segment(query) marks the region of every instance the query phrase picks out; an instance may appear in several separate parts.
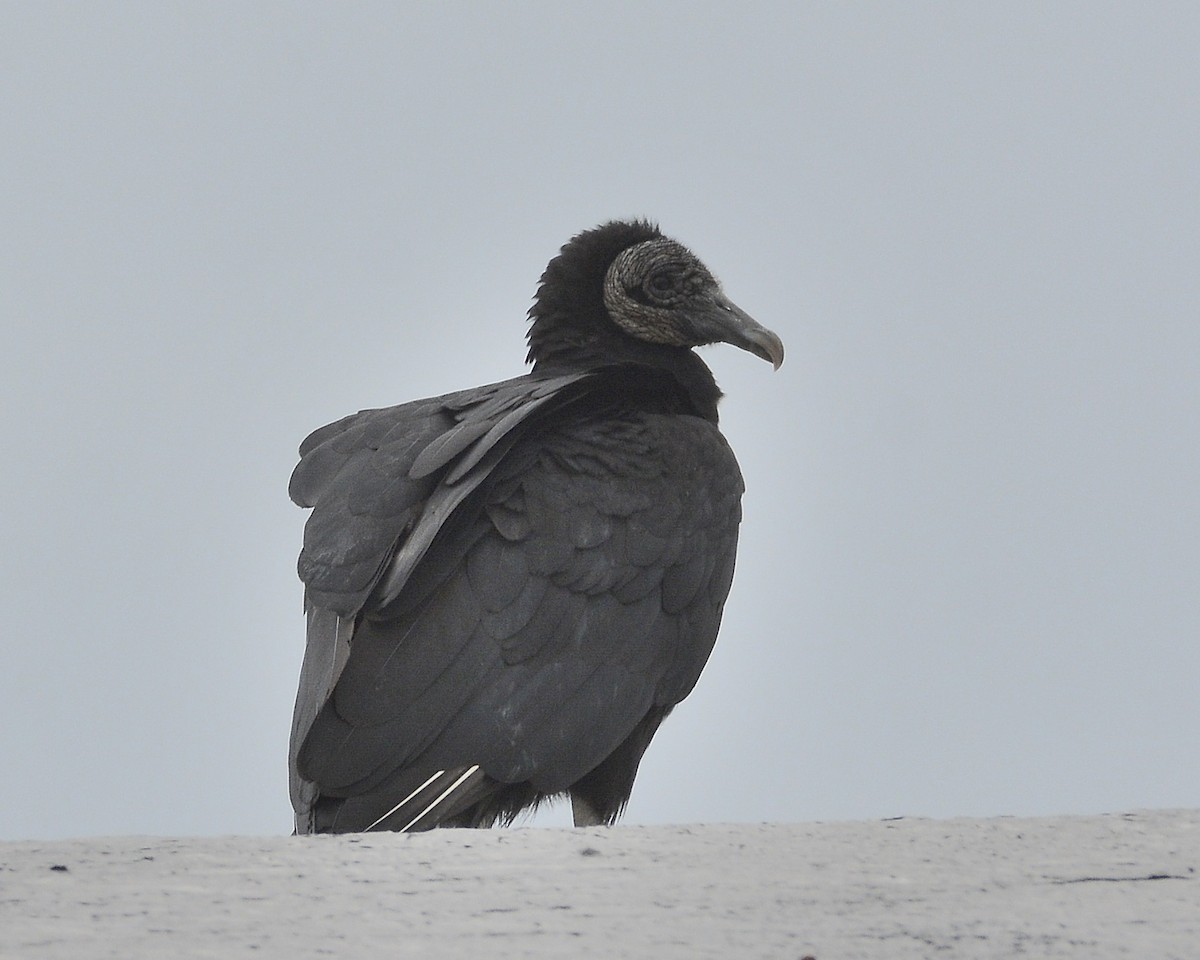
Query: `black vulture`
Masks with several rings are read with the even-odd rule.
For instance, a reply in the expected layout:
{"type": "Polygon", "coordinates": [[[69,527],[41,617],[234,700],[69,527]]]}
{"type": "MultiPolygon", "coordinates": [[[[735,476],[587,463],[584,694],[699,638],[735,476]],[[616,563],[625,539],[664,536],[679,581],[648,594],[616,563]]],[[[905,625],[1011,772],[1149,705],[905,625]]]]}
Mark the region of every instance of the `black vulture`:
{"type": "Polygon", "coordinates": [[[439,826],[490,826],[556,795],[570,794],[576,825],[612,824],[629,799],[639,761],[664,717],[692,690],[714,644],[733,573],[743,482],[735,457],[717,427],[719,388],[693,346],[725,341],[780,366],[785,352],[781,341],[730,301],[700,259],[648,222],[611,222],[575,236],[546,267],[530,314],[528,374],[499,383],[349,416],[315,431],[303,442],[288,492],[297,504],[311,508],[297,570],[306,587],[307,639],[291,735],[290,774],[297,833],[421,830],[439,826]]]}

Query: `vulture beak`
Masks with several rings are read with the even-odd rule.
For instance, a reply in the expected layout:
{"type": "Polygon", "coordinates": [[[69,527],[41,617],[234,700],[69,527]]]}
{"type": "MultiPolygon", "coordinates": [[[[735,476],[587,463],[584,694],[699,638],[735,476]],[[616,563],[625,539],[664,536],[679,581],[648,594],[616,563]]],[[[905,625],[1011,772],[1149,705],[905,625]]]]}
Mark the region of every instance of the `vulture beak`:
{"type": "Polygon", "coordinates": [[[784,345],[777,335],[761,325],[719,291],[711,295],[702,307],[689,310],[689,317],[697,334],[704,343],[723,342],[738,347],[772,363],[777,371],[784,361],[784,345]]]}

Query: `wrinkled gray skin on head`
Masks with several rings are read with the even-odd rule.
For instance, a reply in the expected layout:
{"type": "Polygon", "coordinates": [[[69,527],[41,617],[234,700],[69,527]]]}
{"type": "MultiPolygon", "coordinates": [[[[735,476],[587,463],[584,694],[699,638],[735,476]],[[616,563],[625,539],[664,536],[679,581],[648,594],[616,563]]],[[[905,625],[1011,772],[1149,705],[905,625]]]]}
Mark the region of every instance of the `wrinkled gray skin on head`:
{"type": "Polygon", "coordinates": [[[701,261],[684,246],[666,237],[658,237],[626,248],[616,257],[605,276],[603,295],[605,306],[614,323],[631,336],[644,341],[679,347],[690,347],[719,342],[730,343],[771,362],[777,368],[783,363],[784,345],[775,334],[760,325],[724,295],[719,283],[701,261]]]}

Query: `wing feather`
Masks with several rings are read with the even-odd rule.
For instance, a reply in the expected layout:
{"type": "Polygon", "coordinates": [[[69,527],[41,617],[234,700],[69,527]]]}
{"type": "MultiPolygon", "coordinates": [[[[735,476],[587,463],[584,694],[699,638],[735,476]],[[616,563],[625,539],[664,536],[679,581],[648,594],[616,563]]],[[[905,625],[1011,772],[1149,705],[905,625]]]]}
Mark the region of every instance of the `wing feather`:
{"type": "MultiPolygon", "coordinates": [[[[318,774],[303,772],[316,755],[362,739],[353,725],[314,732],[314,723],[331,702],[349,658],[350,642],[354,636],[356,652],[369,649],[371,630],[363,630],[358,618],[370,596],[380,608],[398,599],[435,538],[442,532],[460,504],[487,478],[513,441],[509,435],[539,409],[588,375],[578,374],[554,377],[525,376],[484,388],[352,415],[314,431],[300,446],[301,459],[288,484],[293,501],[312,508],[297,569],[306,585],[306,607],[309,612],[306,649],[293,719],[290,776],[298,832],[312,831],[318,774]],[[452,482],[435,471],[453,471],[452,482]],[[420,459],[427,470],[413,470],[420,459]]],[[[363,772],[382,751],[385,738],[377,729],[359,762],[337,772],[334,779],[371,776],[363,772]]],[[[439,567],[431,563],[415,585],[422,595],[437,587],[439,567]]],[[[451,696],[439,711],[424,710],[423,726],[428,729],[455,706],[451,696]]]]}

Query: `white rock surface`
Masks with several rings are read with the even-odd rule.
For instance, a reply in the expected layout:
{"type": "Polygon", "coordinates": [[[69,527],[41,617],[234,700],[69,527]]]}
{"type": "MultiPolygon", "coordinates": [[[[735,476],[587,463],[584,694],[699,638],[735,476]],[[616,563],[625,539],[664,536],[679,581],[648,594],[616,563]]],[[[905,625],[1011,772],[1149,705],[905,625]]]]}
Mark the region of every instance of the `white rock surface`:
{"type": "Polygon", "coordinates": [[[843,958],[1036,957],[1194,959],[1200,956],[1200,810],[1184,810],[1089,817],[617,828],[581,830],[440,831],[410,836],[387,834],[337,837],[115,838],[0,844],[0,957],[38,960],[51,958],[412,957],[699,957],[839,960],[843,958]]]}

